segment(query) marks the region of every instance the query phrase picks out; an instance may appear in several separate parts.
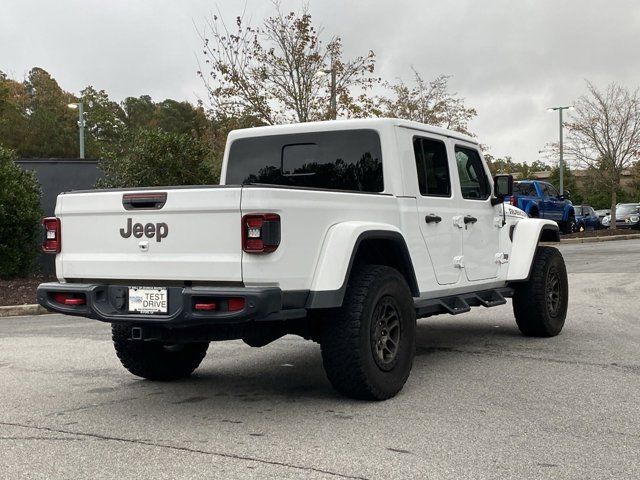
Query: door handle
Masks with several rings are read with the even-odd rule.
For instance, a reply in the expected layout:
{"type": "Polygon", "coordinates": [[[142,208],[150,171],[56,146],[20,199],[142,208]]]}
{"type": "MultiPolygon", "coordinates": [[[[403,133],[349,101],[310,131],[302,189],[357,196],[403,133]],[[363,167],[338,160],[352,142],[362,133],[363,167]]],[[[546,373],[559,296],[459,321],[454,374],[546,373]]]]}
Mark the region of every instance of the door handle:
{"type": "Polygon", "coordinates": [[[425,222],[428,223],[437,223],[441,222],[442,218],[440,216],[433,214],[429,214],[425,216],[425,222]]]}
{"type": "Polygon", "coordinates": [[[474,217],[469,215],[467,215],[464,217],[464,221],[465,225],[468,224],[476,223],[477,222],[477,218],[474,217]]]}

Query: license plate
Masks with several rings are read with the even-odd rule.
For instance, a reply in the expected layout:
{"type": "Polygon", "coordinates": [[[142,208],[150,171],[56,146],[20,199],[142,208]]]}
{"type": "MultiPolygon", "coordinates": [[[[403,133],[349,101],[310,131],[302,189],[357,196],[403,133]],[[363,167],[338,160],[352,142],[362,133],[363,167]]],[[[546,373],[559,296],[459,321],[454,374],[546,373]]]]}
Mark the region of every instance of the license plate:
{"type": "Polygon", "coordinates": [[[166,288],[156,287],[129,287],[129,293],[128,297],[129,301],[129,312],[136,313],[152,314],[155,313],[168,313],[168,297],[166,288]]]}

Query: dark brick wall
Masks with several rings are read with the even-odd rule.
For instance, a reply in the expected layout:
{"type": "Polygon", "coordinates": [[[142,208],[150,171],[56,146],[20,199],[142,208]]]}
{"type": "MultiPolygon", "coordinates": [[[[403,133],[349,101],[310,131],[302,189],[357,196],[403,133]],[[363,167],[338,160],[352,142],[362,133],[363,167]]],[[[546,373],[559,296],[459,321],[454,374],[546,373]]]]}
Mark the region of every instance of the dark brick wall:
{"type": "MultiPolygon", "coordinates": [[[[47,158],[39,159],[22,159],[16,160],[16,164],[27,170],[33,170],[42,188],[41,206],[45,216],[54,216],[55,207],[57,195],[62,192],[73,190],[91,189],[102,175],[99,169],[97,160],[70,159],[47,158]]],[[[55,269],[52,255],[41,254],[38,260],[44,273],[53,274],[55,269]]]]}

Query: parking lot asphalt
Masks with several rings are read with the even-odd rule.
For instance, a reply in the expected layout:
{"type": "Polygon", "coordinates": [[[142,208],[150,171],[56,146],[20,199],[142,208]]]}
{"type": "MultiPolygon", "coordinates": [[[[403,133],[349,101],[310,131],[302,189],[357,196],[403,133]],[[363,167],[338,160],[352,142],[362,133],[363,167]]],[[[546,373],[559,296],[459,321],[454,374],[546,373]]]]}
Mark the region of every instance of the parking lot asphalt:
{"type": "Polygon", "coordinates": [[[529,339],[519,334],[509,305],[477,310],[455,317],[441,316],[419,321],[417,355],[412,374],[403,391],[394,399],[377,403],[353,401],[336,395],[325,378],[318,345],[290,336],[257,350],[238,341],[212,344],[204,363],[190,379],[173,383],[156,383],[135,378],[121,367],[112,349],[108,324],[57,315],[0,319],[0,478],[294,478],[565,479],[640,478],[640,420],[640,240],[561,246],[570,274],[570,310],[563,334],[552,339],[529,339]]]}

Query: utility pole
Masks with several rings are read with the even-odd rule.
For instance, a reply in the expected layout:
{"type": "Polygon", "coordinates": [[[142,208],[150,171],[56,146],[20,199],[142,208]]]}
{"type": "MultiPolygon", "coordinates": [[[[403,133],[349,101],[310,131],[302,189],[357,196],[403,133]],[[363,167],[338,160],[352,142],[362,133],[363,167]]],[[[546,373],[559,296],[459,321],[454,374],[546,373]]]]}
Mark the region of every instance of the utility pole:
{"type": "Polygon", "coordinates": [[[332,58],[331,63],[331,68],[319,70],[315,75],[318,77],[322,77],[326,75],[330,75],[330,97],[329,114],[329,118],[335,120],[337,117],[337,72],[332,58]]]}
{"type": "Polygon", "coordinates": [[[337,119],[337,110],[336,87],[336,71],[333,64],[332,64],[330,72],[331,72],[331,78],[330,91],[331,99],[330,103],[331,115],[331,119],[337,119]]]}
{"type": "Polygon", "coordinates": [[[563,110],[573,110],[573,106],[560,106],[556,107],[551,107],[547,109],[549,112],[558,111],[559,113],[559,184],[560,195],[564,195],[564,170],[563,147],[563,110]]]}
{"type": "Polygon", "coordinates": [[[71,103],[67,106],[72,109],[78,109],[79,115],[78,125],[79,129],[79,140],[80,158],[83,159],[85,158],[85,153],[84,130],[85,125],[84,122],[84,116],[83,105],[82,101],[77,103],[71,103]]]}

